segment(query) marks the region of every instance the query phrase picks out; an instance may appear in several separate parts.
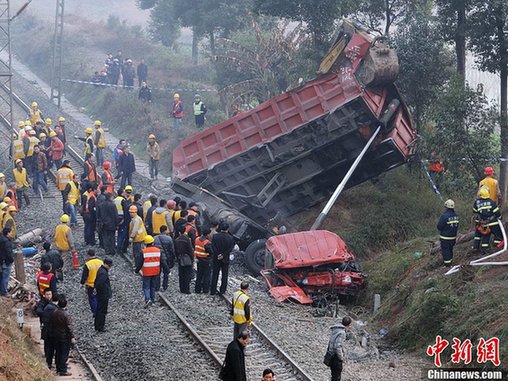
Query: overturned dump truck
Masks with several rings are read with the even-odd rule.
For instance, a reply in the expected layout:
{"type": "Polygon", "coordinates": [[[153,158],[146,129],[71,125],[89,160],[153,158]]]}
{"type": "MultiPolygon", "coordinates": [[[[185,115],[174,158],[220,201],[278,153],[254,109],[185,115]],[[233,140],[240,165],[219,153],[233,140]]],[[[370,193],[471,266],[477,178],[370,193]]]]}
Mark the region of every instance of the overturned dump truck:
{"type": "MultiPolygon", "coordinates": [[[[173,152],[173,188],[175,192],[206,205],[205,215],[209,219],[227,219],[230,223],[231,231],[245,252],[245,261],[250,270],[257,274],[264,268],[266,239],[270,238],[283,245],[274,235],[273,228],[284,224],[284,218],[309,208],[328,198],[344,177],[364,148],[368,148],[345,188],[354,186],[407,162],[415,148],[416,134],[410,114],[394,83],[398,73],[398,60],[394,51],[362,29],[345,21],[335,42],[321,64],[317,77],[236,116],[184,140],[173,152]]],[[[321,268],[318,263],[313,268],[321,268]]]]}

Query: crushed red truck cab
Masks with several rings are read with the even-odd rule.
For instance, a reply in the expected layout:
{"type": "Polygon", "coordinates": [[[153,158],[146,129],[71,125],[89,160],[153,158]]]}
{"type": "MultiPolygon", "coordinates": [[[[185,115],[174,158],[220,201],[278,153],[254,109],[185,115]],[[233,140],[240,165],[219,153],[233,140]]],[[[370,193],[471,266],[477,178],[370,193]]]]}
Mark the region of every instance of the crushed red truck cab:
{"type": "Polygon", "coordinates": [[[281,301],[292,299],[303,304],[311,304],[313,296],[322,295],[356,296],[365,284],[365,277],[354,257],[343,240],[334,233],[323,230],[316,230],[280,235],[269,238],[266,245],[265,268],[261,273],[270,289],[270,293],[276,300],[281,301]]]}

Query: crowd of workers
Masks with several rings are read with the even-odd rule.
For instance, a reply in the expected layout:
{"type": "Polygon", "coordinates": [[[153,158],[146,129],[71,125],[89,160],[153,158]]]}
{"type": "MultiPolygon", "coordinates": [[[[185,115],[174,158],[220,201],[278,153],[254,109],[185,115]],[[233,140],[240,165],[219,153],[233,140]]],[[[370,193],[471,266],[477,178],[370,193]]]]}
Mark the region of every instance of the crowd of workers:
{"type": "Polygon", "coordinates": [[[93,82],[114,85],[118,85],[121,76],[124,87],[131,88],[134,86],[134,80],[138,78],[138,87],[141,87],[142,83],[147,81],[148,75],[148,67],[143,58],[136,67],[131,58],[124,58],[122,51],[118,50],[115,56],[111,53],[108,54],[105,60],[103,68],[99,71],[96,71],[92,80],[93,82]]]}
{"type": "MultiPolygon", "coordinates": [[[[501,227],[501,218],[500,207],[502,203],[501,193],[497,181],[494,177],[494,169],[489,166],[484,169],[485,178],[480,181],[478,189],[477,196],[472,208],[474,215],[475,226],[474,241],[472,249],[475,252],[480,252],[484,253],[490,247],[491,237],[493,235],[493,243],[495,247],[499,248],[503,247],[504,243],[501,227]]],[[[456,243],[459,224],[459,217],[455,210],[455,202],[449,198],[444,204],[446,210],[441,216],[438,222],[437,228],[440,234],[440,240],[441,252],[443,259],[443,264],[448,267],[452,265],[453,255],[453,249],[456,243]]]]}

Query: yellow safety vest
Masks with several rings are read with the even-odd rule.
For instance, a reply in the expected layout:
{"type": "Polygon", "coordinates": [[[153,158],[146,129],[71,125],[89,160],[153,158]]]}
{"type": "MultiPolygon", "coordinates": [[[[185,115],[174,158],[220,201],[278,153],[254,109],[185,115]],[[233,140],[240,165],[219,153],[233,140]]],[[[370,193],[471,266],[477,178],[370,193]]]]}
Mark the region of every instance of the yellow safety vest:
{"type": "Polygon", "coordinates": [[[35,112],[32,108],[30,111],[30,117],[31,125],[34,127],[37,121],[42,119],[41,117],[41,113],[39,109],[38,108],[35,112]]]}
{"type": "Polygon", "coordinates": [[[68,194],[67,199],[70,203],[74,205],[79,204],[79,198],[80,194],[79,190],[73,180],[70,183],[69,181],[70,186],[70,190],[68,194]]]}
{"type": "Polygon", "coordinates": [[[31,136],[29,139],[29,147],[27,152],[27,156],[29,157],[33,156],[34,148],[34,146],[38,144],[40,140],[36,137],[35,136],[31,136]]]}
{"type": "Polygon", "coordinates": [[[91,142],[92,143],[91,146],[93,147],[93,140],[91,136],[87,136],[85,141],[85,145],[84,152],[85,156],[93,153],[89,142],[91,142]]]}
{"type": "Polygon", "coordinates": [[[106,146],[106,141],[104,131],[102,128],[99,128],[95,131],[97,131],[100,133],[99,138],[97,145],[98,148],[105,148],[106,146]]]}
{"type": "Polygon", "coordinates": [[[16,223],[14,219],[10,213],[8,212],[4,212],[4,215],[2,219],[2,231],[4,227],[6,227],[8,221],[12,219],[11,235],[15,240],[16,236],[16,223]]]}
{"type": "Polygon", "coordinates": [[[1,185],[0,183],[0,201],[4,201],[3,200],[5,196],[6,190],[6,184],[4,181],[1,185]]]}
{"type": "Polygon", "coordinates": [[[143,218],[145,222],[146,220],[147,214],[149,209],[150,209],[152,205],[150,200],[148,200],[144,202],[142,207],[143,209],[143,218]]]}
{"type": "Polygon", "coordinates": [[[63,223],[60,223],[55,229],[55,245],[58,250],[66,251],[70,250],[70,245],[67,238],[68,230],[69,232],[70,228],[67,224],[63,223]]]}
{"type": "Polygon", "coordinates": [[[239,290],[233,294],[233,319],[235,323],[240,324],[247,322],[245,315],[245,311],[244,307],[246,302],[249,300],[249,296],[246,295],[243,291],[239,290]]]}
{"type": "Polygon", "coordinates": [[[14,160],[21,159],[25,158],[23,142],[22,137],[21,139],[17,139],[13,141],[13,158],[14,160]]]}
{"type": "Polygon", "coordinates": [[[125,199],[121,196],[117,196],[114,200],[115,205],[117,209],[118,215],[123,217],[124,213],[122,205],[122,201],[125,199]]]}
{"type": "Polygon", "coordinates": [[[1,210],[0,211],[0,230],[3,230],[4,226],[3,223],[4,225],[4,217],[7,212],[8,214],[8,212],[1,210]]]}
{"type": "Polygon", "coordinates": [[[95,259],[91,259],[85,263],[85,265],[88,269],[88,276],[85,282],[86,285],[90,287],[94,287],[95,280],[99,269],[103,264],[102,260],[98,258],[93,258],[95,259]]]}
{"type": "Polygon", "coordinates": [[[67,184],[71,182],[74,175],[74,173],[72,169],[67,167],[61,167],[57,172],[57,177],[58,189],[61,191],[65,190],[67,184]]]}
{"type": "Polygon", "coordinates": [[[193,105],[194,115],[197,116],[201,115],[202,114],[201,107],[203,103],[201,100],[200,102],[196,104],[194,101],[193,105]]]}
{"type": "Polygon", "coordinates": [[[133,242],[134,242],[138,243],[143,241],[147,234],[146,231],[144,224],[140,216],[136,215],[131,221],[129,227],[129,237],[133,236],[132,235],[132,231],[134,224],[135,221],[139,222],[139,227],[134,238],[133,237],[133,242]]]}
{"type": "Polygon", "coordinates": [[[28,182],[26,168],[22,168],[21,172],[17,168],[13,169],[13,174],[15,179],[16,187],[19,189],[25,188],[29,188],[29,184],[28,182]]]}
{"type": "Polygon", "coordinates": [[[155,234],[159,234],[161,233],[160,229],[162,225],[167,226],[169,232],[169,228],[167,225],[166,216],[168,215],[168,211],[164,211],[163,213],[156,213],[154,210],[152,213],[152,223],[153,233],[155,234]]]}

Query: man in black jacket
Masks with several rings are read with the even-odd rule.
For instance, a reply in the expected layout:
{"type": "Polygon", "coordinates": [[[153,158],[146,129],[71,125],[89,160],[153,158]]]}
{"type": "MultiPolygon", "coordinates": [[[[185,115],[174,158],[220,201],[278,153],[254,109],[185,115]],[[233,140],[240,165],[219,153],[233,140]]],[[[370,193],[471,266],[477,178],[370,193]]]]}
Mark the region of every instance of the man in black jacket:
{"type": "Polygon", "coordinates": [[[64,263],[59,251],[55,249],[51,249],[51,244],[48,240],[43,243],[43,247],[46,253],[41,257],[41,267],[45,262],[49,262],[51,265],[51,270],[59,281],[63,281],[63,267],[64,263]]]}
{"type": "Polygon", "coordinates": [[[112,259],[106,258],[103,265],[99,269],[95,281],[94,286],[96,294],[97,302],[97,307],[94,324],[96,331],[101,332],[105,332],[105,321],[108,308],[109,299],[112,297],[112,293],[109,276],[109,271],[113,264],[112,259]]]}
{"type": "Polygon", "coordinates": [[[223,295],[227,289],[230,254],[235,245],[233,236],[228,233],[229,225],[223,221],[220,225],[220,231],[213,236],[212,241],[212,250],[213,254],[212,269],[212,278],[210,292],[211,296],[217,294],[217,282],[218,284],[219,270],[221,273],[221,284],[219,293],[223,295]]]}
{"type": "MultiPolygon", "coordinates": [[[[98,211],[99,205],[103,203],[106,199],[105,193],[107,192],[107,187],[106,185],[102,185],[99,189],[100,191],[98,195],[97,194],[96,205],[96,209],[98,213],[98,211]]],[[[99,229],[98,218],[97,221],[97,230],[99,241],[99,247],[103,249],[104,249],[104,246],[102,232],[100,228],[99,229]]]]}
{"type": "Polygon", "coordinates": [[[69,372],[68,373],[67,362],[71,346],[76,342],[71,326],[70,317],[66,310],[67,301],[62,294],[58,302],[58,308],[49,315],[48,328],[47,335],[55,349],[56,370],[59,376],[69,376],[73,374],[69,372]]]}
{"type": "Polygon", "coordinates": [[[55,350],[54,346],[52,342],[48,337],[47,332],[51,313],[57,309],[57,304],[59,299],[59,295],[55,293],[52,297],[51,301],[46,304],[40,315],[41,319],[41,325],[42,327],[41,332],[41,336],[44,341],[44,352],[47,364],[49,369],[52,369],[53,358],[55,354],[55,350]]]}
{"type": "Polygon", "coordinates": [[[0,235],[0,267],[1,271],[0,288],[0,296],[8,296],[8,283],[12,266],[14,261],[14,257],[12,241],[11,236],[11,227],[5,227],[2,232],[2,235],[0,235]]]}
{"type": "Polygon", "coordinates": [[[120,159],[119,174],[121,174],[121,182],[120,187],[124,189],[126,185],[132,185],[132,174],[136,171],[135,160],[134,156],[130,151],[129,145],[123,148],[123,154],[120,159]]]}
{"type": "Polygon", "coordinates": [[[105,196],[105,200],[98,205],[97,210],[97,215],[98,227],[101,232],[102,237],[106,256],[110,256],[115,255],[115,235],[117,224],[118,216],[118,212],[116,207],[112,199],[112,194],[106,191],[105,196]]]}
{"type": "MultiPolygon", "coordinates": [[[[163,275],[162,287],[165,292],[168,288],[168,284],[170,269],[174,267],[175,259],[175,252],[173,240],[169,234],[166,224],[160,227],[160,234],[154,237],[154,245],[161,250],[161,263],[163,275]]],[[[157,288],[157,292],[160,288],[160,283],[157,288]]]]}
{"type": "Polygon", "coordinates": [[[222,381],[247,381],[246,375],[245,360],[244,350],[249,341],[250,338],[248,333],[244,331],[234,340],[228,345],[224,362],[224,367],[221,373],[223,374],[222,381]]]}
{"type": "Polygon", "coordinates": [[[184,232],[186,228],[182,225],[179,226],[177,231],[179,234],[174,243],[176,257],[178,261],[179,267],[179,286],[180,292],[186,294],[190,294],[190,283],[192,275],[192,268],[194,260],[194,250],[190,239],[184,232]]]}

